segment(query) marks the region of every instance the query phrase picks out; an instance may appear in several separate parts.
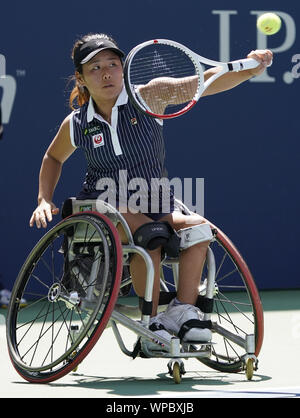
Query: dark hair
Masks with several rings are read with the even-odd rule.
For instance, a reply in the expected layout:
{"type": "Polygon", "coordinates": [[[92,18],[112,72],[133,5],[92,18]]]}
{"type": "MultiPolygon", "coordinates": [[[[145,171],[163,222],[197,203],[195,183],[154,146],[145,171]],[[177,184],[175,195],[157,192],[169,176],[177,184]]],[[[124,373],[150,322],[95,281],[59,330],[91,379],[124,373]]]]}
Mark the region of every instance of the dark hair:
{"type": "MultiPolygon", "coordinates": [[[[69,96],[69,105],[72,110],[79,106],[80,107],[85,103],[89,101],[90,95],[86,87],[81,86],[74,75],[72,79],[75,83],[75,85],[69,96]]],[[[102,33],[90,33],[85,35],[76,41],[72,49],[71,57],[74,62],[74,55],[77,49],[81,47],[85,43],[92,40],[99,39],[105,39],[110,41],[114,43],[118,47],[116,41],[110,36],[106,34],[102,33]]],[[[82,65],[79,65],[75,70],[82,74],[82,65]]]]}

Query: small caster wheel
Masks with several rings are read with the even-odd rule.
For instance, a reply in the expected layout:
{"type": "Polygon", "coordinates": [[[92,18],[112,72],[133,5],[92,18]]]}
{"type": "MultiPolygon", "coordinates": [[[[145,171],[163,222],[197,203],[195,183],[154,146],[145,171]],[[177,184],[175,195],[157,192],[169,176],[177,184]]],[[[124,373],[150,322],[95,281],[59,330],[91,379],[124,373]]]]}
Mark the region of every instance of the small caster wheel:
{"type": "Polygon", "coordinates": [[[181,370],[180,366],[178,362],[174,362],[172,373],[173,379],[176,384],[180,384],[181,382],[181,370]]]}
{"type": "Polygon", "coordinates": [[[245,371],[247,379],[248,380],[252,380],[254,368],[254,360],[251,358],[247,358],[245,365],[245,371]]]}

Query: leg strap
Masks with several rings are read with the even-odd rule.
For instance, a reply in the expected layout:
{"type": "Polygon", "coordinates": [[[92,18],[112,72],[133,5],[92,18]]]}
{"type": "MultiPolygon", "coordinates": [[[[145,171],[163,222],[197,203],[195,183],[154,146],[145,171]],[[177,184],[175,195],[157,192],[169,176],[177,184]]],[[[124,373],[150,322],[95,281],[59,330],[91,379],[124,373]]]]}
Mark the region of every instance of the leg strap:
{"type": "Polygon", "coordinates": [[[184,336],[189,330],[193,328],[210,329],[212,328],[212,324],[210,320],[206,321],[202,321],[197,319],[193,319],[186,321],[181,327],[178,333],[178,337],[182,340],[184,336]]]}
{"type": "MultiPolygon", "coordinates": [[[[214,301],[213,300],[201,295],[199,295],[196,302],[195,306],[196,306],[204,313],[212,313],[213,311],[213,305],[214,301]]],[[[177,294],[176,292],[171,292],[161,291],[160,294],[159,301],[159,305],[165,305],[171,302],[171,300],[175,298],[177,294]]]]}
{"type": "Polygon", "coordinates": [[[213,237],[213,236],[210,225],[207,223],[204,223],[190,227],[181,229],[177,231],[177,234],[180,238],[180,249],[183,250],[188,248],[199,243],[208,241],[212,241],[213,237]]]}

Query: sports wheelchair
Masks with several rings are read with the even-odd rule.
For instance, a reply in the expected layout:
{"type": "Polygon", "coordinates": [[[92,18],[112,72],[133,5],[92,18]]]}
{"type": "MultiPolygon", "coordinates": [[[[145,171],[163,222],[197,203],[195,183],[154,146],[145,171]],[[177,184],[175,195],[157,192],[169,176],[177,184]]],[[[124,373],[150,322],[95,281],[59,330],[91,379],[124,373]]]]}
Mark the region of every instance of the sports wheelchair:
{"type": "MultiPolygon", "coordinates": [[[[258,357],[263,341],[263,311],[258,291],[252,276],[245,262],[234,245],[220,229],[210,223],[212,235],[202,276],[197,304],[204,313],[204,319],[211,322],[212,342],[186,342],[175,336],[169,341],[159,338],[149,328],[154,270],[151,258],[145,249],[135,244],[130,230],[123,216],[110,205],[103,203],[100,212],[95,200],[77,200],[71,197],[68,201],[69,214],[43,236],[30,253],[20,271],[13,288],[7,315],[7,341],[10,358],[17,372],[26,380],[33,383],[47,383],[58,379],[75,370],[92,349],[109,323],[122,352],[129,357],[157,357],[169,359],[168,371],[176,383],[180,383],[184,370],[184,359],[193,358],[209,367],[222,372],[235,373],[245,371],[247,379],[251,379],[258,364],[258,357]],[[133,254],[138,254],[145,260],[147,271],[146,290],[140,304],[140,320],[134,319],[124,313],[129,299],[123,296],[131,283],[128,265],[133,254]],[[137,341],[133,348],[127,348],[118,327],[119,323],[137,335],[137,341]],[[129,243],[122,246],[116,226],[122,225],[129,243]],[[148,339],[157,344],[159,349],[151,351],[145,343],[148,339]],[[22,297],[28,301],[26,308],[21,305],[22,297]]],[[[160,310],[175,297],[178,280],[178,258],[163,256],[161,263],[161,279],[160,310]]],[[[182,204],[182,210],[189,214],[189,209],[182,204]]]]}

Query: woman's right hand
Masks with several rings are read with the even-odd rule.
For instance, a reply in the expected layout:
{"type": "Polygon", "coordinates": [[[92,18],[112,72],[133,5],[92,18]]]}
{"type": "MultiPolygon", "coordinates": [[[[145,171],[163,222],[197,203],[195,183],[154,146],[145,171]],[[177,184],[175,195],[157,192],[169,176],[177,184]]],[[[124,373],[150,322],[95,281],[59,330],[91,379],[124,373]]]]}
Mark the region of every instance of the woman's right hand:
{"type": "Polygon", "coordinates": [[[32,227],[36,224],[37,228],[41,228],[41,226],[45,228],[47,227],[47,221],[50,222],[52,221],[52,215],[55,215],[59,213],[59,209],[57,208],[53,202],[42,199],[38,206],[37,207],[34,211],[31,217],[29,225],[32,227]]]}

